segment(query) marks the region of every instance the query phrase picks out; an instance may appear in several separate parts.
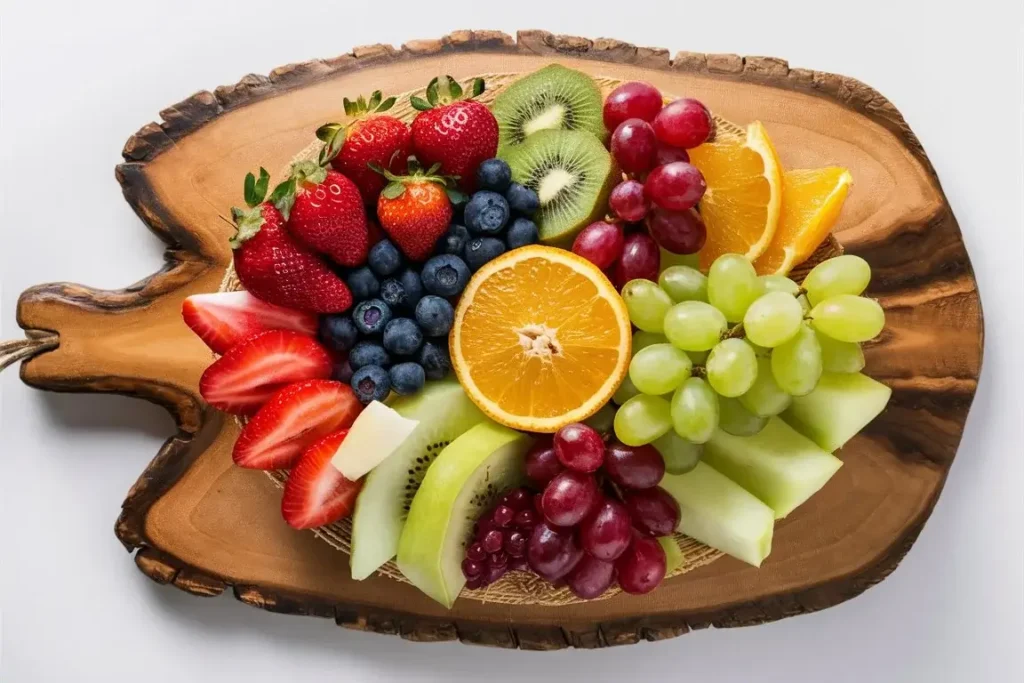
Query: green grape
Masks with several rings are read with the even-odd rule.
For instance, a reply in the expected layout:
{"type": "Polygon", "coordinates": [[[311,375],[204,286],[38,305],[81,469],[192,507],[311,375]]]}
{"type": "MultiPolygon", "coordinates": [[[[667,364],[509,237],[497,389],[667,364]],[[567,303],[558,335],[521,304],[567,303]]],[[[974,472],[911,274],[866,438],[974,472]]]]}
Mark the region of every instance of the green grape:
{"type": "Polygon", "coordinates": [[[673,266],[664,270],[659,277],[658,284],[676,302],[690,300],[707,301],[707,277],[695,268],[684,266],[673,266]]]}
{"type": "Polygon", "coordinates": [[[783,275],[766,275],[759,278],[766,292],[784,292],[796,296],[800,290],[800,286],[793,280],[783,275]]]}
{"type": "Polygon", "coordinates": [[[822,373],[822,358],[821,349],[814,331],[802,324],[800,330],[794,338],[773,350],[771,358],[771,368],[774,379],[782,390],[794,396],[802,396],[808,394],[815,388],[822,373]]]}
{"type": "Polygon", "coordinates": [[[811,309],[811,306],[806,294],[802,294],[797,297],[797,302],[800,304],[803,315],[806,317],[809,313],[811,309]]]}
{"type": "Polygon", "coordinates": [[[665,249],[659,247],[660,257],[660,264],[662,268],[667,268],[679,265],[688,266],[694,268],[699,268],[699,256],[697,253],[691,254],[676,254],[665,249]]]}
{"type": "Polygon", "coordinates": [[[695,365],[704,365],[706,361],[710,351],[687,351],[687,355],[691,358],[692,363],[695,365]]]}
{"type": "Polygon", "coordinates": [[[614,419],[614,431],[618,440],[629,446],[639,446],[652,442],[667,433],[672,427],[672,421],[669,403],[663,398],[640,394],[626,401],[617,412],[614,419]]]}
{"type": "Polygon", "coordinates": [[[632,353],[634,357],[640,350],[655,344],[667,343],[667,339],[663,334],[641,331],[634,332],[632,339],[632,353]]]}
{"type": "Polygon", "coordinates": [[[656,333],[661,333],[665,314],[672,305],[672,299],[653,282],[645,279],[636,279],[628,282],[623,287],[621,295],[626,305],[631,322],[640,330],[656,333]]]}
{"type": "Polygon", "coordinates": [[[709,302],[721,311],[729,322],[740,322],[749,306],[764,293],[764,286],[757,276],[753,266],[746,258],[738,254],[724,254],[715,261],[709,270],[707,288],[709,302]]]}
{"type": "Polygon", "coordinates": [[[593,415],[583,422],[603,435],[612,433],[613,427],[613,423],[616,412],[616,407],[611,402],[603,406],[593,415]]]}
{"type": "Polygon", "coordinates": [[[743,320],[744,331],[748,339],[762,347],[773,348],[792,338],[797,332],[803,320],[803,312],[795,297],[788,293],[775,291],[767,293],[759,298],[748,308],[743,320]]]}
{"type": "Polygon", "coordinates": [[[717,393],[726,397],[737,397],[747,392],[754,382],[758,371],[757,358],[753,348],[742,339],[732,338],[721,342],[711,350],[705,365],[708,382],[717,393]]]}
{"type": "Polygon", "coordinates": [[[865,357],[859,344],[855,343],[836,340],[817,331],[817,337],[822,350],[822,361],[824,371],[834,373],[853,373],[860,372],[865,366],[865,357]]]}
{"type": "Polygon", "coordinates": [[[883,329],[885,321],[884,311],[876,300],[848,294],[841,294],[827,299],[816,305],[810,313],[811,323],[816,330],[836,340],[848,342],[864,342],[876,337],[883,329]]]}
{"type": "Polygon", "coordinates": [[[667,343],[650,345],[635,355],[629,366],[629,376],[636,388],[645,394],[660,396],[674,391],[691,375],[692,362],[685,352],[667,343]]]}
{"type": "Polygon", "coordinates": [[[754,343],[748,338],[745,339],[754,351],[756,356],[761,357],[766,357],[770,356],[771,350],[770,348],[767,348],[754,343]]]}
{"type": "Polygon", "coordinates": [[[685,301],[672,306],[664,317],[664,332],[669,341],[677,347],[686,351],[708,351],[716,345],[727,328],[726,318],[720,311],[708,303],[695,301],[685,301]]]}
{"type": "Polygon", "coordinates": [[[695,444],[702,444],[708,441],[714,433],[719,423],[719,409],[718,396],[704,380],[696,377],[690,377],[674,394],[671,401],[671,421],[677,435],[695,444]]]}
{"type": "Polygon", "coordinates": [[[696,467],[703,453],[703,446],[689,442],[676,434],[674,430],[669,430],[667,433],[652,443],[662,456],[665,464],[665,469],[668,474],[679,475],[690,471],[696,467]]]}
{"type": "Polygon", "coordinates": [[[757,416],[770,417],[781,413],[792,404],[792,396],[780,388],[773,375],[770,357],[760,357],[757,359],[758,365],[758,373],[754,383],[749,390],[738,399],[746,409],[757,416]]]}
{"type": "Polygon", "coordinates": [[[751,436],[760,432],[768,422],[769,418],[757,416],[746,409],[737,398],[719,397],[719,409],[720,413],[719,426],[726,433],[736,436],[751,436]]]}
{"type": "Polygon", "coordinates": [[[627,402],[630,399],[640,394],[640,392],[635,386],[627,373],[622,382],[612,397],[612,402],[620,406],[627,402]]]}
{"type": "Polygon", "coordinates": [[[823,262],[814,267],[803,281],[803,287],[807,292],[810,303],[816,305],[826,299],[840,294],[859,295],[866,289],[871,277],[870,265],[862,258],[852,255],[843,255],[823,262]]]}

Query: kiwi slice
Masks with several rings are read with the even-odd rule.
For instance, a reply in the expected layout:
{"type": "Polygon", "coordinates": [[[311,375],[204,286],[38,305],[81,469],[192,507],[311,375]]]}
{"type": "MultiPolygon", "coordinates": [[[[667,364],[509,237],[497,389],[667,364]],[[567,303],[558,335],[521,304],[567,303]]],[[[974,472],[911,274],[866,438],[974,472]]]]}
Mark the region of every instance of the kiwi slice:
{"type": "Polygon", "coordinates": [[[559,129],[589,132],[602,140],[606,134],[603,123],[601,91],[593,79],[581,72],[556,64],[552,64],[514,82],[496,98],[492,110],[499,124],[499,150],[521,144],[529,137],[542,130],[559,129]]]}
{"type": "Polygon", "coordinates": [[[534,217],[542,242],[559,246],[567,245],[582,228],[604,215],[610,190],[619,174],[609,153],[598,139],[589,133],[563,130],[547,130],[533,134],[521,145],[510,148],[505,158],[511,167],[513,180],[536,191],[540,199],[540,208],[534,217]]]}

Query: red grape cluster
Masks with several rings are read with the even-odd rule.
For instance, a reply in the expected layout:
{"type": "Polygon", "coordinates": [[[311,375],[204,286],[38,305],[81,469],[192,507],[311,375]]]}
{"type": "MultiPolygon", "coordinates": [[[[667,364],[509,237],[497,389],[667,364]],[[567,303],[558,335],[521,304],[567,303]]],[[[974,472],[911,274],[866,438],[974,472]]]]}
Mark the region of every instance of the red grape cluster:
{"type": "Polygon", "coordinates": [[[652,84],[632,81],[615,88],[605,101],[603,115],[606,128],[611,132],[611,151],[619,166],[629,177],[614,188],[609,196],[609,206],[615,218],[626,223],[646,223],[646,230],[625,234],[621,223],[600,221],[587,226],[577,237],[572,250],[609,273],[619,288],[630,280],[641,278],[656,281],[659,273],[660,257],[658,246],[677,254],[695,254],[705,243],[706,229],[695,207],[706,191],[705,179],[698,169],[690,164],[687,150],[706,142],[714,129],[713,119],[705,106],[695,99],[680,99],[663,106],[663,96],[652,84]]]}
{"type": "Polygon", "coordinates": [[[495,582],[508,571],[529,569],[525,556],[529,539],[541,517],[535,505],[539,498],[523,487],[507,491],[490,510],[478,519],[475,525],[473,542],[467,546],[462,566],[463,575],[467,578],[466,586],[471,589],[477,589],[495,582]]]}

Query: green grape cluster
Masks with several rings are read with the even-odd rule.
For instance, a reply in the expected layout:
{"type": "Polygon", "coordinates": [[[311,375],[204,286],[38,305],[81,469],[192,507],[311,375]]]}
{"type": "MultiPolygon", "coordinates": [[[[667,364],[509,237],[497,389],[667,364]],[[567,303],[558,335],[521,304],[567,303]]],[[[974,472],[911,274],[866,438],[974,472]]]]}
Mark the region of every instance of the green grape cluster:
{"type": "Polygon", "coordinates": [[[861,343],[876,337],[884,327],[884,312],[876,300],[860,296],[870,283],[871,269],[863,258],[846,254],[820,263],[807,276],[801,285],[782,275],[758,276],[749,260],[735,253],[719,257],[706,274],[683,264],[664,269],[657,283],[634,279],[621,290],[632,322],[639,330],[633,336],[633,356],[627,377],[612,400],[618,407],[613,426],[617,439],[632,447],[652,442],[663,454],[670,472],[681,473],[697,465],[702,447],[718,429],[740,437],[758,433],[772,417],[788,409],[793,397],[813,392],[823,372],[856,374],[865,364],[861,343]]]}

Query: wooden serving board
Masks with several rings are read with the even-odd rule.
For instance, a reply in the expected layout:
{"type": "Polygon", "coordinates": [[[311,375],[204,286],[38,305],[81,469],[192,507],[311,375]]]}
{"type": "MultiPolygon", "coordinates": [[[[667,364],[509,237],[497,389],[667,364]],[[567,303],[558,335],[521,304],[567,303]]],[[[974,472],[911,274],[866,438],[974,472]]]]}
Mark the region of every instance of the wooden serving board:
{"type": "Polygon", "coordinates": [[[430,641],[451,640],[528,649],[603,646],[672,637],[697,628],[750,625],[825,608],[851,598],[888,576],[911,546],[935,503],[959,444],[981,367],[983,324],[976,284],[958,226],[924,151],[895,107],[878,93],[853,79],[789,67],[783,59],[681,53],[528,30],[515,37],[492,31],[460,31],[438,40],[363,47],[333,59],[291,65],[177,102],[128,140],[115,173],[129,204],[167,246],[165,269],[124,290],[102,291],[66,283],[32,287],[19,300],[18,321],[30,339],[0,347],[0,364],[28,356],[20,371],[24,382],[45,390],[124,393],[162,404],[179,425],[125,499],[115,532],[145,575],[199,596],[213,596],[230,589],[239,600],[271,611],[321,616],[348,627],[430,641]],[[349,578],[346,557],[308,533],[292,532],[279,517],[279,492],[262,473],[232,467],[230,450],[238,431],[234,421],[207,407],[197,393],[197,380],[212,357],[180,320],[180,301],[190,293],[217,291],[230,257],[228,208],[240,200],[240,179],[252,168],[282,169],[307,143],[318,124],[341,117],[341,99],[380,88],[391,93],[410,91],[445,73],[461,78],[488,73],[527,72],[556,60],[597,76],[649,80],[668,93],[697,96],[719,114],[738,123],[764,120],[786,168],[844,165],[856,180],[835,235],[848,252],[866,257],[874,269],[870,292],[887,310],[887,329],[866,351],[869,373],[895,390],[887,410],[839,453],[845,465],[826,488],[777,527],[773,552],[760,571],[727,557],[667,582],[652,594],[560,607],[494,605],[462,599],[448,612],[413,587],[380,577],[357,583],[349,578]]]}

